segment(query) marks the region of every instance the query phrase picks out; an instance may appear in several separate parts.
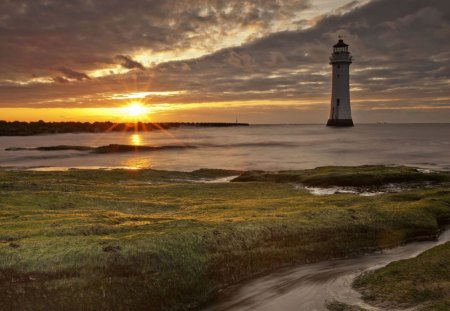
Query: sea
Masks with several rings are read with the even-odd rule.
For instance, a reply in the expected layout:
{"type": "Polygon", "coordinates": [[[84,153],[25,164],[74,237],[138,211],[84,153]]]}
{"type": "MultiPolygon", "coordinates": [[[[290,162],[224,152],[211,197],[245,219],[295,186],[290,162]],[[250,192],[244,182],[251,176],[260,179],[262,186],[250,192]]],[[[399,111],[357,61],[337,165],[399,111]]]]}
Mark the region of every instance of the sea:
{"type": "Polygon", "coordinates": [[[82,133],[27,136],[0,136],[0,167],[15,169],[49,170],[86,169],[111,169],[118,168],[137,169],[148,168],[164,170],[190,171],[202,168],[214,168],[238,170],[284,170],[307,169],[322,166],[352,166],[368,164],[403,165],[414,166],[434,170],[450,170],[450,124],[362,124],[347,128],[335,128],[322,125],[253,125],[247,126],[202,128],[188,127],[142,132],[82,133]],[[144,151],[138,149],[126,152],[97,153],[90,150],[64,150],[42,151],[33,148],[66,145],[96,147],[106,146],[112,144],[155,147],[144,151]]]}

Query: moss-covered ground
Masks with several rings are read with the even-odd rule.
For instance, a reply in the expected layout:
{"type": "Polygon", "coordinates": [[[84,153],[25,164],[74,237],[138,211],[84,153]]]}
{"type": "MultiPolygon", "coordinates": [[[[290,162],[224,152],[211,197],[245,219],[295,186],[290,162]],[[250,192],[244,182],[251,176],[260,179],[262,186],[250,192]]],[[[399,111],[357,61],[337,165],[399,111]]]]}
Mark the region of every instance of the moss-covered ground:
{"type": "Polygon", "coordinates": [[[385,309],[417,307],[417,310],[426,310],[445,311],[450,310],[450,241],[444,244],[433,248],[412,259],[405,260],[394,262],[383,268],[369,273],[364,274],[357,278],[354,284],[355,288],[361,291],[364,299],[373,304],[381,306],[385,309]]]}
{"type": "Polygon", "coordinates": [[[374,165],[366,165],[364,166],[354,167],[336,166],[320,167],[309,170],[298,170],[271,172],[259,171],[247,171],[234,180],[237,181],[245,182],[252,181],[291,182],[297,182],[312,186],[345,186],[368,187],[374,187],[384,185],[388,183],[403,183],[426,182],[434,183],[443,182],[449,182],[449,175],[441,172],[435,172],[423,173],[422,171],[412,167],[396,166],[389,167],[374,165]]]}
{"type": "Polygon", "coordinates": [[[336,301],[331,301],[326,304],[327,309],[330,311],[368,311],[356,306],[348,305],[348,304],[336,301]]]}
{"type": "Polygon", "coordinates": [[[364,197],[353,194],[338,194],[326,196],[314,196],[287,183],[272,180],[223,183],[192,183],[191,180],[217,178],[240,174],[234,171],[200,170],[191,173],[135,170],[44,172],[0,170],[0,310],[184,310],[193,308],[206,300],[217,289],[284,265],[304,263],[352,255],[398,244],[412,239],[435,236],[442,224],[450,218],[450,198],[449,175],[445,173],[423,174],[409,168],[367,167],[326,168],[288,173],[292,175],[319,175],[323,185],[337,184],[341,175],[355,180],[376,174],[375,182],[387,176],[409,175],[408,181],[433,182],[435,187],[416,189],[401,193],[364,197]]]}

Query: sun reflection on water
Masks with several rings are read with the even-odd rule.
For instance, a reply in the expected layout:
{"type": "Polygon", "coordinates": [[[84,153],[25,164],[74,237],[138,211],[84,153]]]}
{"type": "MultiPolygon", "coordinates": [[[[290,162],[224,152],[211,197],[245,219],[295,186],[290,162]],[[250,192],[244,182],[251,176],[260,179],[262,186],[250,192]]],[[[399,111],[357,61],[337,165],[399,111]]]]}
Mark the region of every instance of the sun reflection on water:
{"type": "Polygon", "coordinates": [[[146,158],[131,158],[122,162],[123,166],[128,169],[139,169],[150,168],[152,163],[150,159],[146,158]]]}
{"type": "Polygon", "coordinates": [[[138,146],[142,145],[142,136],[140,134],[136,133],[131,135],[130,134],[129,140],[130,144],[134,146],[138,146]]]}

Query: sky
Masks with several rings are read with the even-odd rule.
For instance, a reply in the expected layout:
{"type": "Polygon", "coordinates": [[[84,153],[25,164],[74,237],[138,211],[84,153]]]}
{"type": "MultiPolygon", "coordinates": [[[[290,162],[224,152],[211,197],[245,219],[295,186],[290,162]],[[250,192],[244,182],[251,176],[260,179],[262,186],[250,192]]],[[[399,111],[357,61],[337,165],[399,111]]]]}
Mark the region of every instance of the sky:
{"type": "Polygon", "coordinates": [[[138,103],[147,106],[145,121],[226,122],[273,123],[325,123],[328,117],[331,85],[331,68],[327,60],[339,35],[344,38],[354,59],[350,72],[352,114],[355,123],[390,122],[450,122],[450,0],[170,0],[70,0],[1,0],[0,5],[0,120],[91,121],[124,121],[123,106],[138,103]]]}

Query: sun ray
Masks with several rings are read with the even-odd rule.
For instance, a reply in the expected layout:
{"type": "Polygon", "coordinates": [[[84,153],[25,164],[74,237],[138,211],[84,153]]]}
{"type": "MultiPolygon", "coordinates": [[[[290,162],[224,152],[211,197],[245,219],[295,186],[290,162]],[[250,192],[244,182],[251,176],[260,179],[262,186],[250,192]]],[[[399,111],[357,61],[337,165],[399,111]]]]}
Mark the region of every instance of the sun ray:
{"type": "Polygon", "coordinates": [[[150,108],[147,106],[142,104],[142,103],[135,101],[126,106],[121,109],[124,114],[136,120],[138,120],[142,118],[145,118],[150,112],[150,108]]]}

